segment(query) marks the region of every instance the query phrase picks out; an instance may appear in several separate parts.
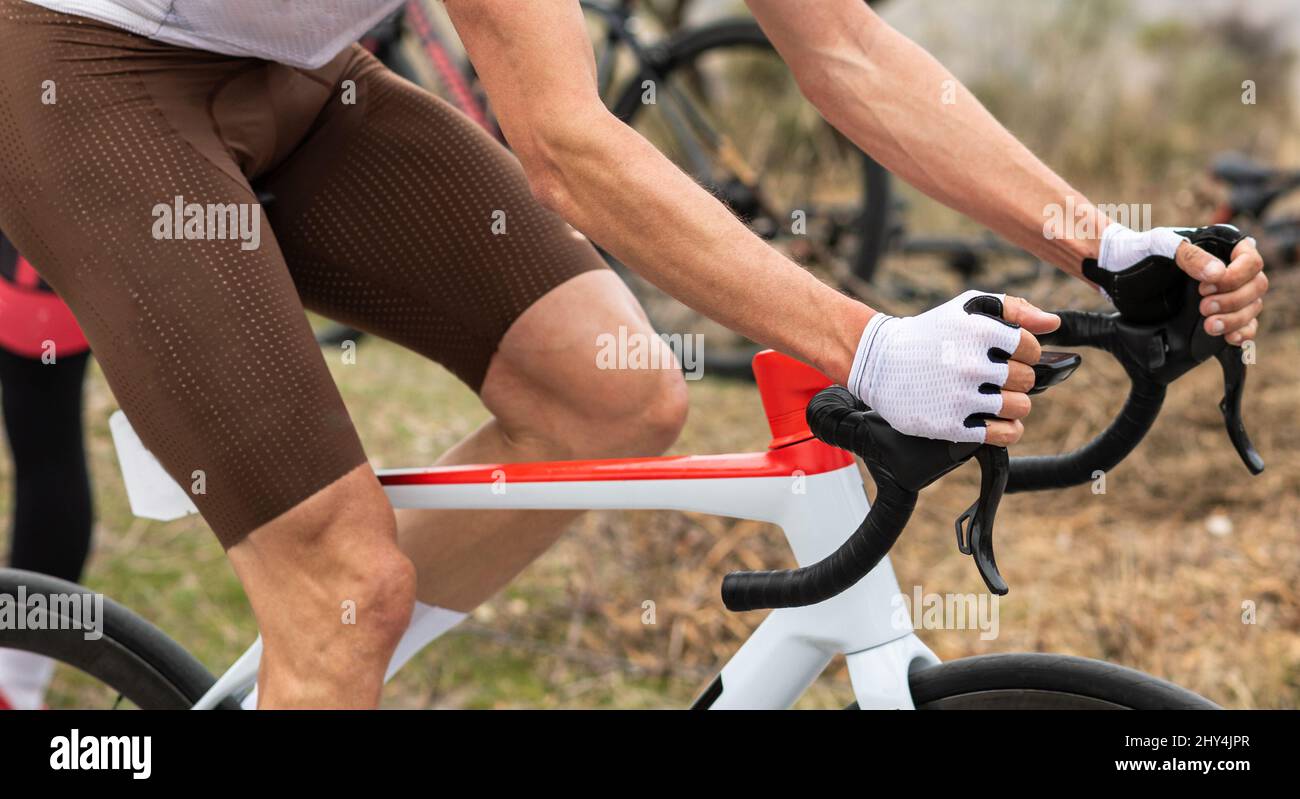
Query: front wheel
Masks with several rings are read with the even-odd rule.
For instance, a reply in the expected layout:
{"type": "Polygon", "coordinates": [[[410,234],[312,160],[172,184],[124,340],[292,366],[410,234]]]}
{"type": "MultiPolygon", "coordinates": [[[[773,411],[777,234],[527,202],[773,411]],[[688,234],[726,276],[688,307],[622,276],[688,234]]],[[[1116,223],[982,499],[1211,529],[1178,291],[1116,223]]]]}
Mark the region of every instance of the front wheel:
{"type": "Polygon", "coordinates": [[[913,702],[917,710],[1016,709],[1066,710],[1123,709],[1147,710],[1166,709],[1203,710],[1221,709],[1216,704],[1177,685],[1132,669],[1096,660],[1062,655],[1021,653],[977,656],[943,663],[914,672],[910,680],[913,702]]]}

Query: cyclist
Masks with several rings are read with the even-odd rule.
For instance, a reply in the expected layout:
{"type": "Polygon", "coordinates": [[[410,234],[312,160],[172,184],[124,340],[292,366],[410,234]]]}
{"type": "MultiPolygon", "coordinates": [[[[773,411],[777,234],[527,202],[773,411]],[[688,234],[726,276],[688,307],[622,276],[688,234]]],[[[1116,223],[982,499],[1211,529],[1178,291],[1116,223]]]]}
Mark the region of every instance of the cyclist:
{"type": "MultiPolygon", "coordinates": [[[[74,309],[123,408],[167,470],[190,490],[248,592],[265,645],[259,680],[261,706],[374,706],[390,654],[415,608],[454,618],[484,600],[555,539],[569,518],[556,513],[420,511],[395,521],[302,317],[304,306],[399,342],[444,364],[479,393],[495,418],[444,455],[444,463],[660,452],[675,438],[686,414],[683,383],[675,371],[601,371],[593,344],[601,333],[653,334],[631,296],[567,222],[669,293],[746,335],[811,363],[873,405],[903,432],[953,440],[1014,443],[1023,432],[1037,341],[1057,320],[1020,299],[1005,298],[1004,321],[966,312],[966,294],[916,318],[892,319],[836,292],[770,248],[600,103],[583,16],[576,0],[447,0],[449,10],[519,161],[446,105],[389,73],[350,42],[401,0],[311,0],[272,6],[247,0],[0,0],[0,181],[0,223],[74,309]],[[203,225],[204,203],[239,217],[243,238],[213,236],[203,225]],[[255,218],[253,180],[276,197],[265,218],[255,218]]],[[[857,0],[749,0],[808,97],[832,123],[898,175],[1078,277],[1086,258],[1120,271],[1151,255],[1169,256],[1203,284],[1208,331],[1238,342],[1254,336],[1264,286],[1261,261],[1248,241],[1223,265],[1167,229],[1138,234],[1111,222],[1004,131],[964,88],[942,103],[951,74],[857,0]],[[1088,235],[1043,236],[1044,208],[1070,203],[1087,223],[1088,235]]]]}

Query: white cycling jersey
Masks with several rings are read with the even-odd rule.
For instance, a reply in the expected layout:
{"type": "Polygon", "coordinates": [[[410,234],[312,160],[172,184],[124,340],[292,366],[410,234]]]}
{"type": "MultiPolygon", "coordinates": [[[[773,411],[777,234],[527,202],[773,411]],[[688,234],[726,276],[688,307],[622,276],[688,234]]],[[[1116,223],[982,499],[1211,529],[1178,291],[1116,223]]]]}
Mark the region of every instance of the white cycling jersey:
{"type": "Polygon", "coordinates": [[[399,6],[403,0],[27,0],[50,10],[94,19],[169,44],[237,56],[258,58],[310,69],[319,68],[399,6]]]}

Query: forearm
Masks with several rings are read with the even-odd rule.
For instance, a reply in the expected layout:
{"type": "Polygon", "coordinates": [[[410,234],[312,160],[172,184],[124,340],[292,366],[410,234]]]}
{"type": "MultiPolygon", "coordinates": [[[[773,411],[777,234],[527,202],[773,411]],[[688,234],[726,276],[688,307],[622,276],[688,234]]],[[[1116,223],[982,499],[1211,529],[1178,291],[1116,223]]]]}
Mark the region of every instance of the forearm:
{"type": "Polygon", "coordinates": [[[447,0],[446,6],[488,92],[505,135],[523,165],[533,190],[547,205],[629,267],[696,310],[749,337],[808,362],[838,381],[846,380],[861,333],[874,311],[826,286],[753,235],[722,204],[687,177],[649,143],[605,110],[596,87],[594,61],[581,10],[572,0],[532,0],[526,12],[516,0],[447,0]]]}
{"type": "Polygon", "coordinates": [[[637,133],[601,109],[592,109],[588,118],[550,126],[546,142],[536,145],[524,164],[545,202],[612,255],[666,292],[709,317],[761,343],[799,357],[841,382],[846,378],[861,332],[874,311],[830,288],[757,237],[726,208],[681,171],[637,133]]]}
{"type": "Polygon", "coordinates": [[[1047,167],[1002,126],[952,74],[925,51],[882,21],[860,0],[821,0],[814,2],[783,0],[750,0],[751,7],[798,80],[803,91],[830,123],[895,174],[931,197],[985,225],[1016,244],[1079,277],[1082,259],[1097,256],[1097,241],[1108,220],[1085,197],[1047,167]],[[1065,228],[1047,232],[1045,223],[1063,219],[1065,228]]]}

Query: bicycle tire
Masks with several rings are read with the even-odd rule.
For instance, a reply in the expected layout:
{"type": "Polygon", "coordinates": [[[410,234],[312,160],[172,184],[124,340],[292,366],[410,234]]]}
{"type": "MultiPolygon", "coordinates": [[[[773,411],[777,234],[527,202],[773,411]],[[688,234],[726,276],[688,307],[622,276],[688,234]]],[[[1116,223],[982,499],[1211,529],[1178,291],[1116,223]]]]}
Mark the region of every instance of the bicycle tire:
{"type": "MultiPolygon", "coordinates": [[[[674,71],[688,66],[711,51],[741,47],[760,48],[776,53],[769,40],[755,21],[747,18],[720,21],[680,31],[654,50],[653,62],[640,68],[617,93],[611,111],[620,119],[631,126],[644,105],[641,101],[641,82],[656,75],[664,80],[674,71]]],[[[862,297],[862,291],[872,280],[888,243],[891,177],[889,172],[867,155],[858,150],[863,168],[861,188],[865,198],[853,229],[858,245],[847,259],[849,280],[841,281],[839,288],[864,300],[880,302],[879,297],[862,297]]],[[[753,379],[751,359],[761,348],[755,345],[720,351],[714,350],[704,356],[704,368],[707,373],[728,378],[753,379]]]]}
{"type": "MultiPolygon", "coordinates": [[[[213,675],[182,647],[149,622],[125,607],[105,597],[103,601],[102,638],[87,641],[82,630],[70,628],[66,614],[57,617],[64,622],[59,630],[34,630],[0,629],[0,647],[23,650],[42,655],[80,671],[112,689],[142,710],[190,709],[216,681],[213,675]]],[[[14,569],[0,569],[0,593],[17,598],[21,586],[27,596],[40,595],[94,593],[91,589],[46,575],[14,569]]],[[[218,706],[222,709],[239,709],[237,701],[228,698],[218,706]]],[[[27,605],[19,605],[25,615],[27,605]]]]}
{"type": "MultiPolygon", "coordinates": [[[[1215,710],[1218,705],[1180,686],[1133,669],[1092,659],[1056,654],[1017,653],[976,656],[943,663],[914,672],[910,679],[913,702],[917,710],[1010,709],[1052,709],[1215,710]]],[[[856,701],[845,709],[857,709],[856,701]]]]}

